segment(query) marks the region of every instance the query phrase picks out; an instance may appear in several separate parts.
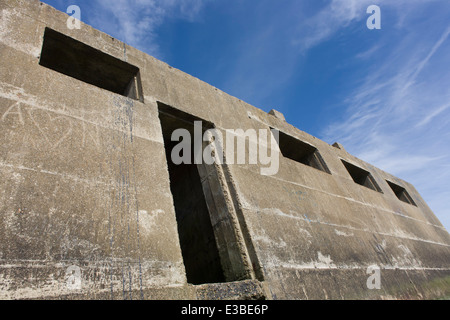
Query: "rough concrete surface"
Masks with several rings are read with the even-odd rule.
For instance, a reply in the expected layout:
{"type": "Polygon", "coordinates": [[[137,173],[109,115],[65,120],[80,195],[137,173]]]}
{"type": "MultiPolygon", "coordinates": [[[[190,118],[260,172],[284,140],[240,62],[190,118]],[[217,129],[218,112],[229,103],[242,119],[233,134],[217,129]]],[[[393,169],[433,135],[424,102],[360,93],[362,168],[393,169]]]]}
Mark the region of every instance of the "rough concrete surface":
{"type": "MultiPolygon", "coordinates": [[[[432,299],[450,296],[450,236],[413,186],[347,153],[340,144],[330,145],[290,125],[279,112],[266,113],[209,85],[84,24],[80,30],[69,30],[66,25],[68,16],[36,0],[0,0],[0,299],[376,299],[432,299]],[[189,239],[196,235],[180,229],[184,220],[174,200],[176,176],[168,164],[166,130],[163,113],[190,123],[194,119],[204,120],[223,132],[228,129],[276,129],[315,148],[329,173],[281,156],[279,173],[272,176],[261,175],[258,164],[200,165],[194,173],[204,194],[197,201],[188,203],[192,211],[210,218],[197,229],[211,228],[213,236],[205,237],[220,259],[216,272],[223,272],[217,283],[194,283],[188,278],[180,239],[189,239]],[[108,91],[40,64],[46,28],[56,31],[97,50],[107,55],[139,69],[134,79],[125,78],[113,86],[126,89],[123,94],[108,91]],[[355,182],[343,164],[342,159],[369,173],[381,190],[373,190],[355,182]],[[381,288],[368,289],[368,267],[374,265],[380,268],[381,288]],[[406,190],[415,205],[400,200],[389,186],[387,180],[406,190]]],[[[195,247],[198,257],[206,257],[201,247],[195,247]]]]}

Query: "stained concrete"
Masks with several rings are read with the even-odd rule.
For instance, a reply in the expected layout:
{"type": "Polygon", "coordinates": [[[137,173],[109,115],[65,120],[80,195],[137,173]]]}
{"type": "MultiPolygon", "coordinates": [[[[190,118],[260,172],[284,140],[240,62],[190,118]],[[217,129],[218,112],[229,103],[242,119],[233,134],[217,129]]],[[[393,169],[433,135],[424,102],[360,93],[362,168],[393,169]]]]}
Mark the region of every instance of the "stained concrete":
{"type": "Polygon", "coordinates": [[[197,79],[84,24],[80,30],[70,30],[65,26],[68,16],[36,0],[1,0],[0,5],[0,129],[0,299],[11,299],[433,299],[450,295],[450,236],[414,187],[410,184],[351,155],[339,143],[332,146],[292,126],[278,114],[270,115],[197,79]],[[183,257],[160,118],[161,104],[210,123],[223,132],[227,129],[276,129],[317,149],[329,172],[325,172],[282,156],[279,171],[274,177],[261,175],[258,165],[222,165],[197,167],[226,282],[197,284],[188,283],[183,257]],[[141,100],[109,91],[40,65],[42,48],[47,27],[139,69],[141,100]],[[382,192],[373,190],[354,182],[341,160],[346,161],[370,173],[382,192]],[[377,264],[381,271],[381,289],[371,290],[367,286],[367,267],[377,264]],[[393,182],[407,191],[415,205],[399,200],[387,181],[393,182]],[[81,286],[73,288],[68,271],[72,265],[80,269],[81,286]]]}

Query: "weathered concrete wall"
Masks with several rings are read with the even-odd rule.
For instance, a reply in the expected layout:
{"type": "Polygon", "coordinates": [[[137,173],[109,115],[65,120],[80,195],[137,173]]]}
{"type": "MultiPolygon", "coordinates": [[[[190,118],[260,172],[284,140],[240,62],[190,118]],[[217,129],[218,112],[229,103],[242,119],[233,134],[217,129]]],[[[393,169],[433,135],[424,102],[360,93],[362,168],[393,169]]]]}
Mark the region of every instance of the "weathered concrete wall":
{"type": "Polygon", "coordinates": [[[0,178],[0,298],[13,299],[31,298],[198,299],[236,298],[301,299],[434,298],[450,294],[450,237],[413,186],[297,129],[281,119],[268,114],[205,83],[83,24],[81,30],[70,30],[66,27],[67,15],[37,1],[1,0],[0,5],[0,178]],[[213,222],[213,228],[225,236],[219,242],[220,252],[229,251],[230,269],[240,270],[239,282],[194,286],[188,285],[177,231],[177,226],[157,101],[213,123],[219,129],[277,129],[316,147],[330,170],[329,174],[281,156],[278,175],[262,176],[257,165],[224,165],[215,171],[217,184],[210,180],[209,189],[222,195],[220,212],[226,209],[226,217],[213,222]],[[40,66],[39,60],[46,26],[138,67],[141,73],[144,102],[129,99],[40,66]],[[372,173],[383,194],[355,184],[340,160],[346,160],[372,173]],[[369,290],[366,285],[367,267],[377,264],[381,269],[381,290],[369,290]],[[404,187],[418,206],[413,206],[398,200],[385,179],[404,187]],[[81,289],[68,288],[66,270],[71,266],[81,267],[81,289]]]}

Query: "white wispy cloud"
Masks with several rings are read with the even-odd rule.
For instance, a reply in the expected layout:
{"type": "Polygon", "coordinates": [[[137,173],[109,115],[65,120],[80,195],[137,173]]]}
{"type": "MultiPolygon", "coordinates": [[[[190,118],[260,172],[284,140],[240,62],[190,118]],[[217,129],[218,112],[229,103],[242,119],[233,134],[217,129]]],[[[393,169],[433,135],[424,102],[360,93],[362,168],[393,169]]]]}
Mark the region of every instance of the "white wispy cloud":
{"type": "Polygon", "coordinates": [[[361,20],[365,15],[367,7],[374,1],[368,0],[332,0],[331,3],[315,15],[304,21],[304,23],[300,23],[297,30],[297,34],[293,41],[294,46],[299,47],[301,51],[305,51],[325,41],[334,35],[341,28],[345,28],[353,21],[361,20]]]}
{"type": "Polygon", "coordinates": [[[363,60],[368,59],[370,59],[382,46],[378,44],[369,49],[356,55],[355,58],[363,60]]]}
{"type": "Polygon", "coordinates": [[[347,27],[353,22],[360,21],[368,18],[367,9],[370,5],[377,5],[385,9],[393,10],[397,14],[396,27],[404,27],[409,14],[414,10],[417,4],[424,5],[430,4],[434,2],[443,2],[444,0],[349,0],[331,0],[329,4],[325,6],[316,14],[307,19],[303,22],[298,24],[295,35],[292,41],[293,45],[297,47],[302,51],[306,51],[327,40],[343,29],[347,27]]]}
{"type": "Polygon", "coordinates": [[[207,0],[116,0],[112,1],[108,0],[93,0],[91,5],[93,6],[91,21],[96,25],[100,25],[105,32],[129,44],[150,54],[157,56],[161,55],[157,37],[157,29],[167,18],[176,19],[181,19],[193,22],[198,15],[207,0]]]}
{"type": "Polygon", "coordinates": [[[447,28],[439,39],[434,45],[433,47],[425,58],[420,61],[415,68],[414,71],[410,77],[410,81],[408,81],[403,89],[404,90],[408,88],[413,84],[417,77],[423,69],[425,67],[436,52],[441,46],[448,38],[450,33],[450,27],[447,27],[447,28]]]}
{"type": "Polygon", "coordinates": [[[433,119],[445,111],[450,108],[450,104],[446,104],[441,107],[438,108],[426,115],[425,116],[422,121],[421,121],[415,126],[420,127],[421,127],[426,125],[430,123],[433,119]]]}
{"type": "MultiPolygon", "coordinates": [[[[426,4],[412,1],[408,7],[409,17],[401,16],[402,20],[403,36],[391,49],[387,49],[379,43],[375,43],[373,49],[367,49],[367,57],[374,66],[354,89],[340,105],[343,111],[341,120],[330,123],[323,131],[322,138],[330,143],[336,141],[341,142],[349,152],[374,165],[414,184],[447,229],[450,230],[449,188],[450,170],[450,129],[450,76],[448,72],[448,57],[450,53],[450,26],[433,22],[436,17],[423,15],[426,4]],[[421,22],[416,23],[420,16],[421,22]]],[[[362,55],[356,55],[354,59],[360,59],[362,55]]],[[[322,37],[321,41],[327,40],[322,37]]]]}

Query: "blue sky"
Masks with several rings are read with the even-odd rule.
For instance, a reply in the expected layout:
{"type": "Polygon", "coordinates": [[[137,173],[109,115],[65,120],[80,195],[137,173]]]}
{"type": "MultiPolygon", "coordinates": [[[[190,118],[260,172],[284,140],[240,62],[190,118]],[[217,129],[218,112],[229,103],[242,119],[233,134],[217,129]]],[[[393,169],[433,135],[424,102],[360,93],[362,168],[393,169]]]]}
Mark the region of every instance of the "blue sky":
{"type": "Polygon", "coordinates": [[[445,227],[450,230],[450,1],[444,0],[190,0],[43,0],[61,11],[74,4],[80,7],[82,21],[265,111],[275,108],[283,113],[289,123],[329,143],[340,142],[352,154],[415,185],[445,227]],[[369,30],[366,25],[368,6],[375,4],[381,8],[381,30],[369,30]]]}

